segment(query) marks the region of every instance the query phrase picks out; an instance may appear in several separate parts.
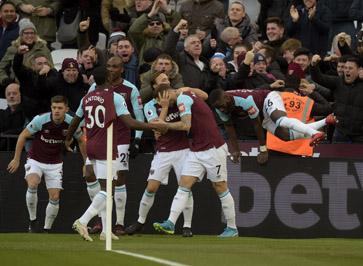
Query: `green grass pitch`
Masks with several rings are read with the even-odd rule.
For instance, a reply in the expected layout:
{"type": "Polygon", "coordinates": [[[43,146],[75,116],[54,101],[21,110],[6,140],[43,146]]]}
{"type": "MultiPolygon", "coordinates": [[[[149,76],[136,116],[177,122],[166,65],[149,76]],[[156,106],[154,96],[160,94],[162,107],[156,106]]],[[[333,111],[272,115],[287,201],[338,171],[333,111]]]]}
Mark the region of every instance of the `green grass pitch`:
{"type": "Polygon", "coordinates": [[[184,238],[179,235],[170,236],[164,235],[145,235],[125,236],[116,241],[112,241],[112,249],[129,252],[165,260],[171,262],[164,264],[131,256],[105,251],[105,241],[100,241],[98,235],[92,235],[94,242],[84,242],[78,234],[18,234],[0,234],[0,265],[5,266],[50,266],[87,266],[130,265],[134,266],[172,265],[209,266],[248,265],[285,266],[283,265],[303,266],[363,265],[363,239],[280,239],[248,238],[244,237],[220,239],[215,236],[195,236],[191,238],[184,238]]]}

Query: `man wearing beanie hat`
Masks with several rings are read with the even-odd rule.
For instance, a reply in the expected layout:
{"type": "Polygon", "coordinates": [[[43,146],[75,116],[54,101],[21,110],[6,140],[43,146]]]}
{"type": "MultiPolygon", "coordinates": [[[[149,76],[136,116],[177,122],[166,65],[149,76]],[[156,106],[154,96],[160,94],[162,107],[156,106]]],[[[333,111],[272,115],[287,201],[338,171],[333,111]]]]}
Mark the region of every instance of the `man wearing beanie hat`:
{"type": "Polygon", "coordinates": [[[298,76],[302,79],[306,78],[305,77],[305,73],[302,69],[300,65],[294,62],[290,64],[289,63],[287,74],[287,76],[294,74],[298,76]]]}
{"type": "Polygon", "coordinates": [[[61,70],[59,71],[57,76],[48,77],[43,85],[47,87],[54,95],[61,95],[65,96],[68,100],[68,104],[69,108],[68,114],[73,116],[77,109],[82,98],[87,92],[89,88],[89,84],[85,83],[82,77],[79,73],[79,65],[76,59],[72,58],[65,58],[63,61],[61,70]]]}
{"type": "Polygon", "coordinates": [[[115,31],[113,32],[112,32],[107,43],[107,48],[112,54],[116,55],[117,48],[117,44],[121,37],[125,37],[127,35],[124,32],[120,31],[115,31]]]}
{"type": "Polygon", "coordinates": [[[31,34],[33,35],[37,34],[36,28],[34,24],[28,19],[24,18],[25,19],[20,20],[19,25],[19,35],[21,35],[25,30],[32,29],[34,33],[35,34],[31,34]]]}
{"type": "MultiPolygon", "coordinates": [[[[284,86],[284,82],[281,80],[277,80],[271,75],[266,72],[266,61],[265,57],[261,54],[254,54],[253,51],[248,51],[244,56],[243,63],[240,64],[239,71],[230,78],[226,84],[226,90],[233,90],[242,88],[251,89],[259,88],[260,89],[275,90],[284,86]],[[264,64],[265,72],[261,73],[254,71],[254,66],[253,62],[256,62],[256,64],[264,64]]],[[[238,55],[242,57],[242,55],[238,55]]]]}
{"type": "MultiPolygon", "coordinates": [[[[34,54],[39,54],[45,57],[47,61],[53,64],[52,56],[49,50],[46,45],[46,42],[38,37],[37,30],[32,22],[28,19],[22,19],[19,23],[19,36],[12,44],[7,50],[4,56],[0,62],[0,82],[2,86],[6,86],[10,83],[15,81],[14,67],[13,66],[14,57],[17,53],[20,46],[26,46],[26,53],[23,54],[23,65],[31,66],[27,63],[34,54]]],[[[49,105],[49,100],[47,104],[49,105]]]]}

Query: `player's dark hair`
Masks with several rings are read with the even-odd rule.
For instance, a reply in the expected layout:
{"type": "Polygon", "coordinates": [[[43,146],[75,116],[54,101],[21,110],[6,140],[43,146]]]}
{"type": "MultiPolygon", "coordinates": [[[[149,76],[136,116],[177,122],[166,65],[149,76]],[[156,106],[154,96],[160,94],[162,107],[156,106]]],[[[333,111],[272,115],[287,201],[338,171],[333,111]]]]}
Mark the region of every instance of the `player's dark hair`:
{"type": "Polygon", "coordinates": [[[214,90],[209,94],[208,99],[209,103],[212,104],[217,101],[223,96],[224,92],[222,89],[216,89],[214,90]]]}
{"type": "Polygon", "coordinates": [[[93,76],[96,84],[97,86],[101,86],[108,82],[109,72],[107,68],[105,67],[97,67],[94,72],[93,76]]]}
{"type": "Polygon", "coordinates": [[[164,91],[170,90],[168,89],[173,89],[169,86],[171,85],[165,84],[160,84],[154,89],[153,94],[153,98],[157,98],[160,92],[161,95],[164,91]]]}
{"type": "Polygon", "coordinates": [[[66,107],[67,105],[68,107],[68,100],[65,96],[61,95],[57,95],[51,98],[51,104],[56,103],[64,103],[66,107]]]}

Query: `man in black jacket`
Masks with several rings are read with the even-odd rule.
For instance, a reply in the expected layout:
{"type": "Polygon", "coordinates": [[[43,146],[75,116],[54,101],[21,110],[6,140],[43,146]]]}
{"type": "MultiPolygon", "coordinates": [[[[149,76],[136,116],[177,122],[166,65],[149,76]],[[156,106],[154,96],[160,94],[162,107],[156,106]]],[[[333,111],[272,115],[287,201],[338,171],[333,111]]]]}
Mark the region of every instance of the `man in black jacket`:
{"type": "Polygon", "coordinates": [[[79,106],[81,100],[87,92],[89,88],[89,84],[85,83],[82,77],[79,73],[79,66],[76,60],[72,58],[65,58],[62,64],[62,67],[58,75],[47,78],[46,82],[47,90],[52,92],[53,95],[64,95],[68,99],[68,103],[69,109],[68,114],[73,116],[79,106]]]}
{"type": "Polygon", "coordinates": [[[320,55],[314,55],[311,61],[311,66],[310,70],[312,79],[318,84],[330,89],[334,94],[335,102],[334,109],[334,113],[339,121],[335,129],[333,136],[333,142],[363,143],[363,82],[359,77],[359,73],[361,70],[359,62],[356,58],[348,58],[344,68],[344,77],[339,77],[331,76],[322,74],[318,65],[321,60],[320,55]]]}
{"type": "Polygon", "coordinates": [[[30,57],[30,64],[27,66],[23,65],[23,56],[29,51],[29,47],[26,45],[20,45],[14,57],[13,68],[15,74],[20,83],[20,87],[22,106],[24,112],[28,121],[30,121],[37,115],[41,113],[47,112],[51,109],[49,104],[52,94],[39,85],[44,80],[48,77],[56,75],[56,70],[52,66],[48,59],[44,55],[36,53],[30,57]]]}
{"type": "MultiPolygon", "coordinates": [[[[21,103],[21,95],[19,89],[20,85],[12,83],[7,86],[5,91],[8,108],[4,110],[0,110],[0,132],[6,134],[20,134],[24,127],[25,119],[25,115],[22,110],[21,103]]],[[[6,138],[0,138],[0,150],[14,150],[16,143],[16,139],[10,139],[9,144],[6,138]]]]}

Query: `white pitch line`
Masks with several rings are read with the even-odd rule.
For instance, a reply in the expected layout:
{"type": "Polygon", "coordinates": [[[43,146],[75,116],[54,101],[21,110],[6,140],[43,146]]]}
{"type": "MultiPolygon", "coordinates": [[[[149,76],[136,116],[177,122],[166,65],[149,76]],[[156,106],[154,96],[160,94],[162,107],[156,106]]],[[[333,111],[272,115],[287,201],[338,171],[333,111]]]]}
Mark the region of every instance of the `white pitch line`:
{"type": "Polygon", "coordinates": [[[121,250],[110,250],[113,252],[121,254],[135,257],[143,259],[152,261],[163,264],[171,266],[189,266],[189,265],[178,263],[166,260],[153,257],[149,256],[147,256],[135,253],[123,251],[121,250]]]}

